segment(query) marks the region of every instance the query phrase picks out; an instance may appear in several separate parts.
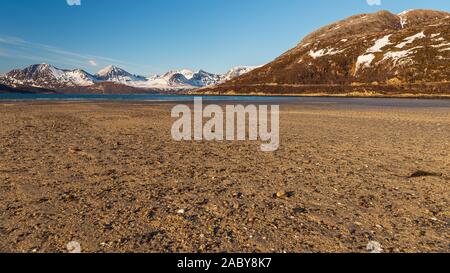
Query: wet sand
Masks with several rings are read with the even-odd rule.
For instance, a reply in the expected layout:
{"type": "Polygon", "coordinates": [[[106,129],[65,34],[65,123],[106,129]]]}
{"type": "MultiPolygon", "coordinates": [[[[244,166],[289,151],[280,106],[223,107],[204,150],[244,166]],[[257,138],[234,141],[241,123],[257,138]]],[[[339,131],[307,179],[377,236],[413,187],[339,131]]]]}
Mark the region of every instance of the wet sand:
{"type": "Polygon", "coordinates": [[[378,241],[386,252],[450,252],[449,214],[450,186],[450,108],[444,107],[348,106],[330,103],[289,103],[281,106],[281,147],[274,153],[260,153],[258,142],[174,142],[169,133],[174,120],[169,116],[172,105],[131,102],[1,102],[0,108],[0,252],[67,252],[66,245],[71,241],[79,241],[83,252],[365,252],[369,241],[378,241]]]}

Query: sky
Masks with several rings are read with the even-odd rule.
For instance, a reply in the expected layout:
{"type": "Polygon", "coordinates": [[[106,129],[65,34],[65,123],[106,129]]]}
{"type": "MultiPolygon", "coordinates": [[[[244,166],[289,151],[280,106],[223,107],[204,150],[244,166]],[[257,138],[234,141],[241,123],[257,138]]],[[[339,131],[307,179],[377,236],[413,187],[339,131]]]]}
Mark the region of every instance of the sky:
{"type": "Polygon", "coordinates": [[[35,63],[48,63],[60,68],[80,68],[93,73],[110,64],[121,67],[132,73],[146,76],[171,70],[185,68],[195,70],[201,69],[214,73],[222,73],[235,66],[246,65],[261,65],[269,62],[300,42],[303,37],[320,27],[355,14],[387,10],[396,13],[409,9],[423,8],[450,11],[450,0],[248,0],[0,0],[0,74],[16,68],[22,68],[35,63]]]}

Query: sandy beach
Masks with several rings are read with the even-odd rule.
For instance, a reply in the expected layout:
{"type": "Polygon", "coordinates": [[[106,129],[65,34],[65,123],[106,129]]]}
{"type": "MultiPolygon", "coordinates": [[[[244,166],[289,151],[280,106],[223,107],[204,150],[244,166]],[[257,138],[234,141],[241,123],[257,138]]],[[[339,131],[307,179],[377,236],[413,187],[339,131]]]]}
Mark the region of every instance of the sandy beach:
{"type": "Polygon", "coordinates": [[[365,252],[369,241],[379,242],[385,252],[449,252],[450,188],[450,109],[446,107],[366,107],[331,104],[293,103],[282,105],[280,119],[280,149],[272,154],[259,151],[260,142],[175,142],[169,133],[174,120],[170,115],[172,104],[133,102],[0,102],[0,252],[67,252],[66,245],[72,241],[80,242],[83,252],[365,252]]]}

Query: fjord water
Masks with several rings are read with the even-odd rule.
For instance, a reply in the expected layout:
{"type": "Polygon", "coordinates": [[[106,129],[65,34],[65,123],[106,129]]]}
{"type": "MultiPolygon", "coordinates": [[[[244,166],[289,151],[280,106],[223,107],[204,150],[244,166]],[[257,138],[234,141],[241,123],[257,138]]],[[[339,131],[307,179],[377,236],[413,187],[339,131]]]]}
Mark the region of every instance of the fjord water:
{"type": "MultiPolygon", "coordinates": [[[[234,103],[259,103],[284,104],[288,103],[301,104],[328,104],[348,106],[387,107],[450,107],[450,99],[423,99],[401,98],[362,98],[340,97],[297,97],[275,96],[201,96],[205,102],[212,102],[223,103],[227,102],[234,103]]],[[[96,94],[33,94],[11,93],[0,94],[0,101],[95,101],[109,101],[152,102],[193,102],[194,98],[199,96],[183,95],[151,94],[116,94],[112,95],[96,94]]]]}

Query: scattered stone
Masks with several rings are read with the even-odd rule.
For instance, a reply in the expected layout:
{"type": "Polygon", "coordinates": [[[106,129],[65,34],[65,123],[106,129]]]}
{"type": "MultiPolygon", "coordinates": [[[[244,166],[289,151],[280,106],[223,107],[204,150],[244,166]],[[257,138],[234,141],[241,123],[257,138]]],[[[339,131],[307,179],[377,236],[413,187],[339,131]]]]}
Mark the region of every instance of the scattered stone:
{"type": "Polygon", "coordinates": [[[177,212],[177,214],[185,214],[186,213],[186,209],[179,209],[177,212]]]}
{"type": "Polygon", "coordinates": [[[307,209],[305,208],[297,207],[299,208],[295,208],[293,209],[294,213],[303,214],[303,213],[307,213],[307,209]]]}
{"type": "Polygon", "coordinates": [[[107,223],[109,224],[104,224],[104,230],[106,231],[110,231],[114,229],[114,228],[112,223],[107,223]]]}
{"type": "Polygon", "coordinates": [[[239,199],[243,197],[243,193],[239,192],[235,192],[237,193],[233,193],[233,197],[238,198],[239,199]]]}
{"type": "Polygon", "coordinates": [[[66,246],[66,247],[69,252],[69,253],[76,254],[82,253],[81,252],[81,244],[79,242],[75,241],[73,241],[69,242],[66,246]]]}
{"type": "Polygon", "coordinates": [[[348,230],[351,235],[355,235],[358,230],[358,226],[357,226],[353,224],[349,226],[348,229],[348,230]]]}
{"type": "Polygon", "coordinates": [[[409,178],[413,178],[426,177],[434,176],[435,177],[442,176],[442,174],[429,172],[420,170],[419,170],[415,172],[410,175],[409,178]]]}
{"type": "Polygon", "coordinates": [[[383,252],[382,245],[378,242],[374,241],[370,241],[367,246],[366,249],[371,253],[378,254],[383,252]]]}
{"type": "Polygon", "coordinates": [[[276,197],[278,198],[282,198],[286,196],[286,193],[284,191],[280,191],[276,193],[276,197]]]}
{"type": "Polygon", "coordinates": [[[162,231],[158,230],[154,231],[153,231],[143,234],[140,239],[139,242],[142,244],[151,242],[156,236],[162,233],[162,231]]]}
{"type": "Polygon", "coordinates": [[[294,192],[279,191],[279,193],[278,191],[275,195],[274,193],[274,198],[289,198],[293,196],[294,194],[294,192]]]}
{"type": "Polygon", "coordinates": [[[83,151],[79,148],[77,147],[70,147],[68,150],[69,152],[73,154],[76,153],[83,151]]]}
{"type": "Polygon", "coordinates": [[[68,192],[67,192],[63,194],[62,193],[61,200],[66,201],[77,201],[78,199],[75,195],[68,192]]]}

